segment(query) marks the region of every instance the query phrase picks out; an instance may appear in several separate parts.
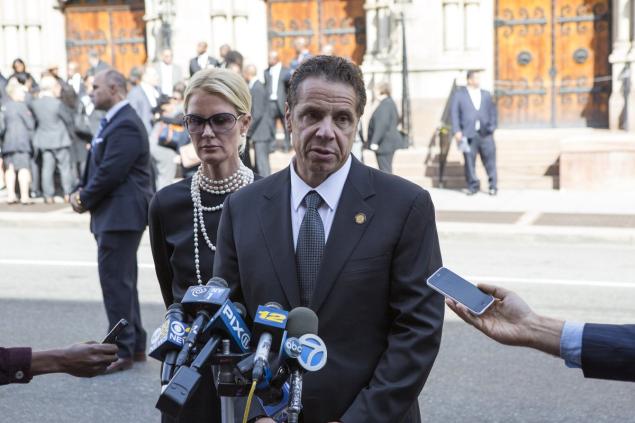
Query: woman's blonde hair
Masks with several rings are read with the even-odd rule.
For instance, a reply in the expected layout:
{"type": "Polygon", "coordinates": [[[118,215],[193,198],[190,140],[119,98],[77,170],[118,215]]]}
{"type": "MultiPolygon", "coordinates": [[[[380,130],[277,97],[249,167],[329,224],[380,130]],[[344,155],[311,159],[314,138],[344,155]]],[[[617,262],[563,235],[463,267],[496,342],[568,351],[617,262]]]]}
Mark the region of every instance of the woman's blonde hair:
{"type": "Polygon", "coordinates": [[[184,107],[187,114],[189,102],[195,90],[201,90],[207,94],[220,96],[233,105],[239,114],[246,114],[251,112],[251,96],[247,84],[241,75],[227,69],[219,68],[208,68],[197,72],[190,80],[184,95],[184,107]]]}
{"type": "MultiPolygon", "coordinates": [[[[190,80],[184,94],[184,109],[186,114],[188,112],[189,102],[192,96],[196,90],[201,90],[207,94],[220,96],[233,105],[240,116],[251,112],[251,95],[247,83],[241,75],[227,69],[219,68],[208,68],[197,72],[190,80]]],[[[244,138],[242,138],[239,150],[244,151],[244,138]]]]}

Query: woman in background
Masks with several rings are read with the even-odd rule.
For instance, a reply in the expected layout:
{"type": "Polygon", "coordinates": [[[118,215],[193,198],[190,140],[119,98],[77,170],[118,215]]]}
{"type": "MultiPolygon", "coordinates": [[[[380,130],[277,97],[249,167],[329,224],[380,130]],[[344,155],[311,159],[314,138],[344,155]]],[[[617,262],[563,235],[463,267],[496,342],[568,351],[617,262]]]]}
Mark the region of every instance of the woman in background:
{"type": "Polygon", "coordinates": [[[11,79],[7,85],[6,90],[8,100],[3,104],[6,129],[2,149],[3,169],[6,183],[8,204],[14,204],[18,202],[15,189],[16,181],[16,173],[19,186],[20,196],[20,202],[24,205],[32,204],[29,198],[31,179],[31,171],[30,173],[32,150],[31,140],[35,125],[35,121],[25,102],[27,88],[15,79],[11,79]]]}

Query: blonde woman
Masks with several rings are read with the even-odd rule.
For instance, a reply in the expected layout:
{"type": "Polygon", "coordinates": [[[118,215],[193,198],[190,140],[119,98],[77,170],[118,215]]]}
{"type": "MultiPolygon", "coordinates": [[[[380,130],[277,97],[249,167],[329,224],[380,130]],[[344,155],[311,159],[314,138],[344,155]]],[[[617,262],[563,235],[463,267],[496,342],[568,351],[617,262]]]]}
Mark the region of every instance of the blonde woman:
{"type": "MultiPolygon", "coordinates": [[[[226,69],[210,68],[196,72],[185,93],[184,106],[184,122],[201,164],[193,176],[163,188],[155,196],[150,206],[149,217],[150,239],[157,276],[166,307],[181,300],[188,287],[195,284],[205,284],[212,276],[217,231],[224,200],[231,193],[253,182],[255,174],[240,161],[239,154],[244,145],[251,120],[251,99],[248,87],[241,75],[226,69]]],[[[220,421],[220,409],[211,390],[213,385],[207,368],[202,376],[208,380],[202,382],[189,407],[179,419],[183,422],[199,422],[220,421]]],[[[162,421],[172,421],[164,415],[162,421]]]]}
{"type": "Polygon", "coordinates": [[[11,79],[8,84],[6,90],[9,100],[3,105],[6,129],[2,149],[3,168],[7,189],[7,204],[16,204],[18,200],[16,194],[16,174],[19,186],[20,202],[24,205],[32,204],[29,198],[31,179],[30,165],[32,153],[31,140],[35,125],[34,118],[25,103],[26,88],[15,79],[11,79]]]}

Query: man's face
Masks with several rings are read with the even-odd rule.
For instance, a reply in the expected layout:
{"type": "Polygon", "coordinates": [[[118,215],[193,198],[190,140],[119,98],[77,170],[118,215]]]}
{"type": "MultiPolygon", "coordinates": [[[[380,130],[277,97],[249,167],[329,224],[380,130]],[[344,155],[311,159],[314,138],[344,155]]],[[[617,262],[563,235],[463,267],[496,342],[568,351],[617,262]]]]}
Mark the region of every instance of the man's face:
{"type": "Polygon", "coordinates": [[[162,59],[165,64],[168,65],[172,64],[173,56],[171,50],[164,50],[162,54],[162,59]]]}
{"type": "Polygon", "coordinates": [[[473,88],[479,88],[480,86],[480,77],[479,73],[473,73],[468,80],[468,85],[473,88]]]}
{"type": "Polygon", "coordinates": [[[197,51],[198,55],[204,54],[207,50],[207,44],[203,42],[199,42],[197,46],[197,51]]]}
{"type": "Polygon", "coordinates": [[[279,62],[278,58],[278,54],[275,52],[271,52],[273,53],[270,53],[268,62],[269,66],[274,66],[279,62]]]}
{"type": "Polygon", "coordinates": [[[291,111],[287,105],[285,113],[286,124],[293,137],[293,146],[296,154],[295,159],[296,170],[301,178],[313,187],[317,186],[331,174],[339,169],[347,160],[352,147],[359,118],[356,113],[357,97],[352,86],[344,83],[328,81],[318,77],[312,77],[303,81],[298,88],[296,105],[291,111]]]}
{"type": "Polygon", "coordinates": [[[105,75],[105,71],[104,71],[97,74],[94,78],[92,86],[92,92],[90,93],[90,97],[96,109],[107,111],[114,105],[116,98],[115,99],[116,90],[114,86],[108,84],[105,75]]]}

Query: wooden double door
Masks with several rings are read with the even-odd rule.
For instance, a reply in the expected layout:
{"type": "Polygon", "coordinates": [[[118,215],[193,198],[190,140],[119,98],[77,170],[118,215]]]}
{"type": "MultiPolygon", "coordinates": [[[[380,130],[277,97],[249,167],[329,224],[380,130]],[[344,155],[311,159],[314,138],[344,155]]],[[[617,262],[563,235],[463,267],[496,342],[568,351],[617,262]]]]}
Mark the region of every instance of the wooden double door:
{"type": "Polygon", "coordinates": [[[357,64],[361,64],[366,46],[365,34],[366,30],[366,20],[364,6],[364,0],[268,0],[268,26],[269,48],[278,52],[283,63],[287,66],[295,56],[293,43],[296,38],[303,37],[307,40],[310,53],[314,55],[319,54],[324,46],[328,44],[333,45],[333,54],[349,58],[357,64]]]}
{"type": "Polygon", "coordinates": [[[608,101],[611,90],[611,73],[608,58],[611,40],[611,29],[610,0],[497,0],[495,26],[496,38],[495,91],[500,127],[608,127],[608,101]]]}
{"type": "Polygon", "coordinates": [[[91,51],[95,51],[99,55],[100,59],[127,76],[133,67],[143,65],[147,60],[144,16],[145,8],[143,0],[80,0],[76,1],[68,1],[64,10],[66,21],[66,47],[68,60],[78,62],[81,74],[85,74],[89,67],[88,56],[91,51]]]}

